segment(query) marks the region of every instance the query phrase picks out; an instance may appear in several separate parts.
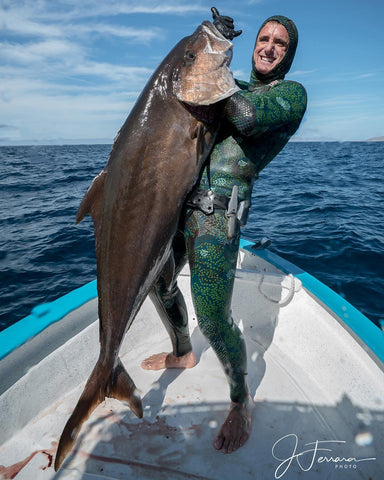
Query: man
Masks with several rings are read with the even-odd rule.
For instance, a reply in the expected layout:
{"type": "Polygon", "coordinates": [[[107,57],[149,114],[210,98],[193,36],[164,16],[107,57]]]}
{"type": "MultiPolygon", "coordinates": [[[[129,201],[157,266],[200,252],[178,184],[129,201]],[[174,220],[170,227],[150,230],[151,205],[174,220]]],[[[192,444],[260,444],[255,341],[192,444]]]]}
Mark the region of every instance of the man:
{"type": "MultiPolygon", "coordinates": [[[[259,172],[278,154],[298,128],[306,110],[307,98],[305,88],[298,83],[283,80],[294,59],[298,38],[297,29],[292,21],[282,16],[272,16],[263,23],[257,35],[252,60],[252,70],[249,83],[237,80],[240,91],[225,101],[223,123],[208,163],[204,169],[198,187],[188,199],[185,215],[174,241],[176,271],[172,288],[168,291],[164,277],[160,278],[150,295],[172,340],[173,352],[155,354],[142,362],[143,369],[190,368],[196,364],[189,335],[187,313],[183,297],[176,283],[176,278],[188,258],[191,271],[191,288],[194,305],[200,329],[207,338],[222,364],[230,386],[231,409],[214,442],[214,447],[225,453],[231,453],[243,445],[248,438],[251,424],[251,400],[246,379],[246,353],[245,344],[241,333],[231,316],[231,302],[240,237],[240,226],[245,225],[251,202],[252,189],[259,172]]],[[[232,18],[222,16],[213,8],[214,26],[227,38],[231,40],[242,32],[234,30],[232,18]]]]}

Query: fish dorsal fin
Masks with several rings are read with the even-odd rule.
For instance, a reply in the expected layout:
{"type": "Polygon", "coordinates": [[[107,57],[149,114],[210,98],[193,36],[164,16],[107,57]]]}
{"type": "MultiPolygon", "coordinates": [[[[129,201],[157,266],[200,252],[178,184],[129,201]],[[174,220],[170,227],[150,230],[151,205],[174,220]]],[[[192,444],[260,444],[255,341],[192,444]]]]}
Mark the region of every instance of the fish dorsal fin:
{"type": "Polygon", "coordinates": [[[100,238],[103,212],[104,196],[104,186],[107,172],[104,168],[93,180],[78,209],[76,219],[76,223],[79,223],[88,213],[92,218],[94,226],[96,255],[98,258],[99,254],[100,238]]]}

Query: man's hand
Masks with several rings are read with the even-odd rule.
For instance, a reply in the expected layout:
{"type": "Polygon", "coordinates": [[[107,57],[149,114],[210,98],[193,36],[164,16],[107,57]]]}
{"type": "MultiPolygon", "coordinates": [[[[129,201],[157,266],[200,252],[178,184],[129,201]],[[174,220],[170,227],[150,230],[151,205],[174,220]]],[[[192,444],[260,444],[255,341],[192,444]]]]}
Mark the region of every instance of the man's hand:
{"type": "Polygon", "coordinates": [[[226,39],[231,40],[241,34],[243,30],[234,31],[234,22],[232,18],[227,16],[223,16],[219,14],[218,10],[214,7],[212,7],[211,10],[213,17],[213,24],[226,39]]]}

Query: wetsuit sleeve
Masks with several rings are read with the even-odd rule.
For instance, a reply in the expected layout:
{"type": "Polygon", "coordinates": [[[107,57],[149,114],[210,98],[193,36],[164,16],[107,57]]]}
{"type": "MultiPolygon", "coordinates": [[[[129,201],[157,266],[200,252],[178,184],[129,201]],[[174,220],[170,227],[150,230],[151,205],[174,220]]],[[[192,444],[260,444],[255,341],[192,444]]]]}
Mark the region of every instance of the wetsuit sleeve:
{"type": "Polygon", "coordinates": [[[267,92],[259,93],[252,91],[241,90],[230,97],[227,101],[224,110],[224,114],[226,118],[236,129],[242,136],[256,136],[270,130],[281,127],[288,124],[300,122],[305,112],[307,104],[307,95],[305,89],[301,84],[290,81],[284,81],[270,88],[267,92]]]}

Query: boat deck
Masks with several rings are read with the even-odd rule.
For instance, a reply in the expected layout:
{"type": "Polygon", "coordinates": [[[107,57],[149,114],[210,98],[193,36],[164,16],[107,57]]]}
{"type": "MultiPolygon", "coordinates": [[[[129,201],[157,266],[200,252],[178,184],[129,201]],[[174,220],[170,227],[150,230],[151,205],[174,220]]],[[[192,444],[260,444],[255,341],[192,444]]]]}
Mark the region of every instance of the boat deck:
{"type": "MultiPolygon", "coordinates": [[[[80,316],[92,317],[92,323],[28,369],[21,378],[0,396],[1,415],[8,413],[11,425],[3,430],[0,451],[0,473],[3,479],[32,480],[157,479],[278,479],[380,479],[384,470],[384,374],[380,366],[360,345],[341,321],[325,309],[302,287],[300,280],[286,274],[256,257],[246,256],[237,275],[233,303],[233,314],[244,334],[247,346],[249,386],[255,402],[251,436],[245,446],[236,452],[226,455],[213,449],[212,442],[229,409],[228,388],[221,366],[197,325],[190,299],[188,270],[183,271],[179,284],[186,295],[192,341],[199,364],[190,370],[143,371],[139,363],[150,354],[171,349],[168,337],[150,301],[144,303],[121,348],[121,359],[137,385],[143,400],[144,417],[139,421],[122,402],[109,398],[99,406],[83,426],[75,447],[56,474],[53,468],[53,458],[62,429],[76,403],[98,354],[97,301],[93,300],[81,307],[67,322],[70,330],[80,316]]],[[[58,334],[53,330],[37,341],[45,348],[58,334]]]]}

